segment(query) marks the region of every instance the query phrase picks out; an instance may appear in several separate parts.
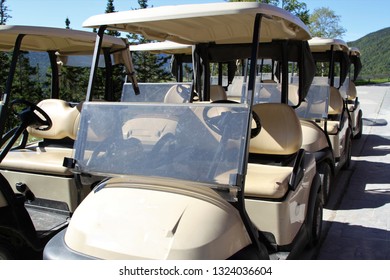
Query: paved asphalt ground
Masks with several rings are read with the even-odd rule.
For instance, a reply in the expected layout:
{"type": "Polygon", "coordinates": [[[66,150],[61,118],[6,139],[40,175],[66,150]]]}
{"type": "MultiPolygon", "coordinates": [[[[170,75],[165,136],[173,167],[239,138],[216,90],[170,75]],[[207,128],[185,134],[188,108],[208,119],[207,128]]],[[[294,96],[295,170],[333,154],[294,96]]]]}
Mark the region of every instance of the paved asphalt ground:
{"type": "Polygon", "coordinates": [[[357,87],[358,95],[363,113],[363,134],[361,138],[353,141],[352,164],[348,170],[343,170],[337,175],[333,193],[330,198],[329,205],[324,211],[323,239],[316,259],[325,260],[390,260],[390,254],[390,83],[378,85],[357,87]]]}

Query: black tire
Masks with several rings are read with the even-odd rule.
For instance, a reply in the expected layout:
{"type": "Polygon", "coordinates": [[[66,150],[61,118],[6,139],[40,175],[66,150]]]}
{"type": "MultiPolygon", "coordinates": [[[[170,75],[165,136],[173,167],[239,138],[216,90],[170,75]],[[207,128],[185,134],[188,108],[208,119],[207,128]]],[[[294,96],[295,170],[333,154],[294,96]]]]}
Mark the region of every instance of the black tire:
{"type": "Polygon", "coordinates": [[[347,136],[345,141],[347,141],[346,144],[346,158],[344,163],[342,167],[344,170],[349,168],[351,164],[352,148],[352,143],[351,134],[349,133],[347,133],[347,136]]]}
{"type": "Polygon", "coordinates": [[[357,126],[358,132],[354,137],[354,139],[360,139],[362,135],[363,130],[363,126],[362,113],[360,110],[358,115],[357,126]]]}
{"type": "Polygon", "coordinates": [[[0,243],[0,260],[14,260],[15,258],[14,254],[12,253],[13,251],[10,246],[5,245],[7,244],[0,243]]]}
{"type": "Polygon", "coordinates": [[[331,169],[330,165],[326,162],[321,162],[318,167],[318,173],[321,179],[321,188],[320,197],[323,205],[326,205],[329,199],[329,198],[331,191],[332,178],[333,178],[331,169]]]}
{"type": "Polygon", "coordinates": [[[320,196],[321,195],[317,195],[314,208],[313,219],[311,226],[310,232],[310,236],[309,247],[313,248],[319,244],[321,237],[322,231],[323,211],[323,207],[322,200],[320,196]]]}

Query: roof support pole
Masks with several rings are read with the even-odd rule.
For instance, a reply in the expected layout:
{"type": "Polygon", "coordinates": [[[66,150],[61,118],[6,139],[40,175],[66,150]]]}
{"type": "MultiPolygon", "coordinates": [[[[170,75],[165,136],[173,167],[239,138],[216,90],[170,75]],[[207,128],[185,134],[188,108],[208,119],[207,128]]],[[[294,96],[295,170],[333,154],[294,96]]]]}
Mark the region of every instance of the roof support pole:
{"type": "Polygon", "coordinates": [[[1,137],[4,133],[6,121],[8,109],[8,105],[11,91],[14,77],[15,74],[17,61],[20,53],[20,49],[22,41],[25,35],[23,34],[19,34],[15,42],[14,47],[11,63],[6,84],[5,91],[2,95],[1,97],[0,108],[0,135],[1,137]]]}
{"type": "Polygon", "coordinates": [[[329,73],[329,80],[330,78],[329,84],[330,86],[334,86],[334,76],[335,68],[334,70],[335,65],[334,58],[334,45],[332,45],[331,48],[330,52],[330,56],[329,73]]]}
{"type": "MultiPolygon", "coordinates": [[[[243,174],[238,174],[236,184],[241,191],[239,191],[237,196],[238,200],[238,207],[241,217],[252,243],[256,248],[255,253],[256,251],[258,259],[264,259],[269,257],[265,244],[269,245],[262,233],[257,230],[254,226],[249,217],[245,207],[244,188],[245,177],[247,172],[247,168],[246,164],[243,168],[243,174]],[[262,243],[259,241],[262,240],[262,243]]],[[[252,118],[252,109],[255,86],[258,51],[260,39],[260,31],[262,16],[262,14],[256,14],[254,25],[252,45],[250,66],[250,70],[247,97],[249,107],[250,106],[249,110],[247,135],[246,139],[247,139],[245,147],[246,150],[244,162],[248,162],[249,152],[249,146],[251,130],[252,118]]]]}
{"type": "Polygon", "coordinates": [[[108,101],[114,101],[114,92],[113,79],[112,75],[113,71],[111,56],[110,49],[106,48],[103,48],[104,57],[106,73],[105,76],[105,100],[108,101]]]}
{"type": "Polygon", "coordinates": [[[51,70],[51,98],[57,99],[61,98],[59,96],[59,73],[57,61],[56,51],[48,51],[49,58],[50,62],[51,70]]]}
{"type": "Polygon", "coordinates": [[[104,32],[106,28],[106,26],[101,26],[98,31],[96,39],[95,47],[93,57],[91,69],[90,74],[87,91],[86,101],[91,101],[92,99],[92,95],[93,87],[96,77],[96,73],[98,68],[99,62],[99,58],[102,44],[103,40],[104,32]]]}

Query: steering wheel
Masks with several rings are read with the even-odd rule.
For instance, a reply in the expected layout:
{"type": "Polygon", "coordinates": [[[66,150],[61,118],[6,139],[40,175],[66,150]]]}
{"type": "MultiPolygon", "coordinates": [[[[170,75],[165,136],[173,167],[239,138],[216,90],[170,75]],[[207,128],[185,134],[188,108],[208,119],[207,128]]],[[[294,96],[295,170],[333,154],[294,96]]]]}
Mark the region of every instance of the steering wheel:
{"type": "Polygon", "coordinates": [[[169,132],[165,134],[155,143],[155,144],[152,149],[149,153],[150,166],[153,168],[158,168],[156,167],[162,166],[166,164],[172,160],[172,158],[166,158],[168,157],[173,145],[175,145],[176,139],[175,135],[173,133],[169,132]]]}
{"type": "Polygon", "coordinates": [[[107,137],[95,146],[92,153],[89,157],[85,165],[90,168],[99,168],[104,167],[108,169],[104,171],[110,172],[114,170],[109,170],[110,162],[116,162],[113,166],[115,167],[116,171],[120,171],[120,167],[124,167],[123,171],[130,166],[136,164],[137,158],[141,158],[143,155],[143,148],[141,143],[139,139],[135,138],[130,138],[126,139],[111,137],[107,137]]]}
{"type": "MultiPolygon", "coordinates": [[[[208,127],[215,132],[220,135],[222,135],[222,133],[221,129],[218,124],[220,120],[221,115],[216,116],[212,117],[209,116],[209,111],[214,107],[207,107],[203,112],[203,118],[208,127]]],[[[257,136],[260,133],[261,129],[261,124],[259,116],[252,110],[252,116],[254,121],[257,127],[251,128],[251,133],[250,137],[253,138],[257,136]]],[[[230,100],[217,100],[210,103],[238,103],[238,102],[230,100]]]]}
{"type": "Polygon", "coordinates": [[[174,143],[176,139],[174,135],[174,134],[169,132],[162,136],[157,142],[152,149],[151,154],[152,155],[156,155],[156,153],[160,153],[166,145],[167,146],[168,146],[174,143]]]}
{"type": "Polygon", "coordinates": [[[260,133],[261,129],[261,125],[260,118],[257,113],[252,110],[252,116],[254,123],[255,121],[256,126],[255,128],[251,128],[251,133],[250,137],[253,138],[255,137],[260,133]]]}
{"type": "Polygon", "coordinates": [[[49,130],[52,126],[52,121],[48,115],[44,110],[33,103],[23,99],[13,100],[10,104],[10,108],[12,113],[18,117],[22,122],[24,124],[33,128],[41,131],[45,131],[49,130]],[[17,105],[23,105],[28,106],[19,112],[17,112],[14,107],[17,105]]]}

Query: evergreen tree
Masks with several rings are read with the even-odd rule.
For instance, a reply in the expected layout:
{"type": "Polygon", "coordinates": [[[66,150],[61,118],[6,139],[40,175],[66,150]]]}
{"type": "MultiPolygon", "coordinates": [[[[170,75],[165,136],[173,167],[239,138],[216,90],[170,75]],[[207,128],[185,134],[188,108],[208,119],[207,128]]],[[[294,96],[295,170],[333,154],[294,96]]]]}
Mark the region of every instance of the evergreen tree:
{"type": "Polygon", "coordinates": [[[68,17],[67,17],[65,21],[66,29],[70,29],[70,21],[68,17]]]}
{"type": "MultiPolygon", "coordinates": [[[[125,78],[125,67],[122,65],[113,65],[112,73],[113,91],[113,96],[114,100],[120,100],[123,85],[125,78]]],[[[98,69],[97,76],[95,83],[94,91],[97,98],[103,98],[105,90],[105,83],[106,69],[98,69]]],[[[114,0],[108,0],[106,8],[105,13],[112,13],[116,12],[114,4],[114,0]]],[[[113,30],[107,30],[106,34],[117,37],[121,35],[119,31],[113,30]]]]}
{"type": "MultiPolygon", "coordinates": [[[[10,60],[10,54],[4,52],[0,52],[0,66],[1,64],[0,71],[0,94],[4,93],[6,81],[8,76],[8,72],[10,60]]],[[[6,0],[0,0],[0,25],[5,25],[8,18],[11,18],[8,14],[8,9],[6,5],[5,4],[6,0]]]]}
{"type": "MultiPolygon", "coordinates": [[[[169,58],[164,55],[157,55],[146,52],[133,52],[132,54],[135,70],[137,74],[137,78],[139,82],[158,82],[169,81],[173,80],[173,76],[169,72],[165,70],[165,66],[169,58]]],[[[130,44],[140,44],[147,43],[153,41],[145,39],[142,35],[136,34],[131,34],[127,37],[130,41],[130,44]]],[[[138,2],[140,9],[144,9],[148,8],[147,0],[139,0],[138,2]]]]}
{"type": "Polygon", "coordinates": [[[12,18],[8,13],[9,10],[5,3],[7,1],[5,0],[0,0],[0,25],[2,25],[6,24],[7,19],[12,18]]]}
{"type": "MultiPolygon", "coordinates": [[[[40,80],[39,73],[39,65],[35,66],[30,66],[29,52],[21,52],[19,56],[18,60],[11,90],[11,100],[20,99],[27,100],[35,104],[41,100],[50,96],[44,94],[43,89],[43,84],[40,80]]],[[[9,116],[5,131],[6,131],[19,124],[21,122],[13,115],[9,113],[9,116]]],[[[8,70],[10,66],[9,63],[7,68],[8,70]]]]}
{"type": "MultiPolygon", "coordinates": [[[[79,102],[84,100],[88,85],[90,71],[90,67],[79,67],[67,65],[62,65],[59,70],[60,74],[59,80],[60,94],[60,98],[68,101],[79,102]]],[[[99,68],[97,71],[96,77],[94,85],[93,94],[95,99],[104,99],[105,95],[105,77],[106,73],[104,68],[99,68]]],[[[113,67],[113,71],[114,97],[115,100],[119,100],[121,94],[124,77],[123,65],[113,67]]],[[[111,12],[115,12],[114,1],[112,0],[108,0],[105,12],[107,13],[111,12]]],[[[45,83],[45,87],[48,91],[50,90],[51,72],[49,68],[47,75],[47,79],[45,83]]],[[[105,33],[112,36],[119,36],[120,32],[108,31],[105,33]]],[[[65,22],[67,30],[69,28],[70,20],[67,18],[65,22]]]]}
{"type": "MultiPolygon", "coordinates": [[[[115,9],[114,4],[114,0],[108,0],[106,8],[105,13],[109,13],[118,12],[115,9]]],[[[119,32],[115,30],[110,30],[106,32],[108,33],[107,34],[117,37],[121,36],[120,35],[120,32],[119,32]]]]}

